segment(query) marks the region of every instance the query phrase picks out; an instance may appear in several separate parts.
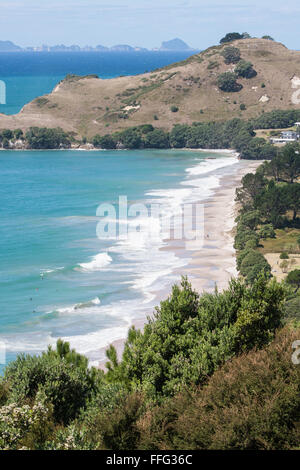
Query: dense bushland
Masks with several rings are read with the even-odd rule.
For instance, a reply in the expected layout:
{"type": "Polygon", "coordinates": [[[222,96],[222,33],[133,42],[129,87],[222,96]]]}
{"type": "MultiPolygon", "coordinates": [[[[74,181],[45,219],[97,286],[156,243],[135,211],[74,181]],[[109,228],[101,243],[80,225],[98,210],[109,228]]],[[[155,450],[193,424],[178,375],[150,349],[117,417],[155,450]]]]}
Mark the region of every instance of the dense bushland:
{"type": "Polygon", "coordinates": [[[184,278],[180,286],[174,286],[170,297],[162,302],[142,332],[131,328],[122,357],[119,361],[112,346],[108,351],[107,373],[94,369],[88,369],[86,359],[70,349],[67,343],[58,342],[56,350],[50,349],[40,356],[21,356],[8,366],[0,383],[0,449],[92,449],[215,448],[291,448],[296,443],[299,405],[299,370],[287,357],[292,354],[291,343],[295,336],[288,328],[279,332],[284,322],[284,301],[290,291],[284,286],[260,276],[249,288],[240,280],[232,281],[228,289],[221,293],[198,295],[184,278]]]}

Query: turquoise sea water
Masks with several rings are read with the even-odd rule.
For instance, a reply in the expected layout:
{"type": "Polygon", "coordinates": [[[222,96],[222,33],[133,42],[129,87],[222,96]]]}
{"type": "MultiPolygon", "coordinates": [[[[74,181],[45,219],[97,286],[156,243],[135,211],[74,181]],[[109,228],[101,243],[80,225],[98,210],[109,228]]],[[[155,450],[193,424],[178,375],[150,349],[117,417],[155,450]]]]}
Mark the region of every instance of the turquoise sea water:
{"type": "Polygon", "coordinates": [[[20,352],[39,352],[61,337],[71,342],[72,346],[89,357],[91,363],[101,358],[98,350],[114,340],[123,338],[133,319],[144,316],[155,305],[155,293],[164,288],[168,289],[179,277],[173,271],[187,264],[190,256],[180,257],[171,250],[161,250],[166,244],[162,236],[154,240],[148,237],[153,220],[143,225],[138,237],[127,240],[97,238],[96,230],[99,219],[95,214],[100,203],[116,204],[120,195],[128,197],[128,204],[158,202],[164,214],[173,214],[181,204],[207,198],[218,185],[221,175],[237,162],[232,157],[200,152],[143,150],[139,151],[97,151],[93,152],[73,151],[0,151],[0,209],[1,213],[0,236],[0,340],[6,344],[7,360],[11,360],[20,352]]]}
{"type": "MultiPolygon", "coordinates": [[[[163,234],[153,239],[150,234],[157,221],[146,218],[138,235],[125,240],[98,238],[96,232],[99,219],[96,215],[97,207],[103,203],[117,203],[119,196],[127,196],[129,203],[158,203],[164,216],[174,215],[182,203],[198,201],[210,195],[219,182],[220,176],[236,163],[236,159],[226,156],[197,152],[143,150],[139,151],[100,151],[94,152],[72,151],[0,151],[0,364],[2,345],[6,347],[6,361],[13,360],[19,352],[38,353],[61,337],[69,341],[78,351],[87,355],[91,363],[104,359],[102,348],[111,342],[125,337],[132,320],[149,314],[157,302],[156,295],[158,291],[168,291],[171,285],[179,279],[180,268],[188,264],[189,253],[180,256],[171,249],[162,250],[166,245],[163,234]]],[[[0,54],[0,79],[7,84],[7,105],[0,105],[0,112],[11,114],[19,111],[23,105],[36,97],[49,92],[68,73],[84,74],[95,73],[105,78],[121,75],[141,73],[188,57],[189,53],[168,53],[151,52],[126,54],[76,53],[0,54]]]]}

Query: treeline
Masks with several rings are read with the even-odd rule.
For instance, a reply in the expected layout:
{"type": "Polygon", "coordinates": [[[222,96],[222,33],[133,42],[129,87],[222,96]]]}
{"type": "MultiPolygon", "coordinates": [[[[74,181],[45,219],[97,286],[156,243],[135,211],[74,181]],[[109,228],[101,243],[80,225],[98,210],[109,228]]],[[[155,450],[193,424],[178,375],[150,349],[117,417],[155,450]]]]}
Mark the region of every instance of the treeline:
{"type": "Polygon", "coordinates": [[[24,134],[21,129],[12,130],[6,129],[0,130],[0,145],[4,149],[16,148],[33,149],[65,149],[70,148],[72,140],[74,140],[71,135],[65,132],[60,128],[46,128],[32,127],[24,134]]]}
{"type": "Polygon", "coordinates": [[[255,137],[254,127],[250,122],[246,122],[239,119],[233,119],[226,122],[195,123],[191,126],[183,124],[175,125],[170,132],[155,128],[151,125],[145,125],[131,128],[109,135],[102,136],[96,135],[91,142],[96,148],[109,149],[123,148],[132,149],[152,148],[159,149],[177,148],[208,149],[228,149],[233,148],[240,152],[241,158],[250,159],[271,159],[276,155],[277,151],[276,147],[267,142],[263,139],[255,137]]]}
{"type": "Polygon", "coordinates": [[[111,134],[101,135],[97,134],[90,141],[85,137],[80,141],[75,140],[73,133],[67,133],[60,128],[53,129],[32,127],[24,134],[21,129],[14,130],[4,129],[0,131],[0,146],[5,149],[14,148],[41,149],[66,149],[71,147],[72,143],[77,145],[91,143],[95,148],[104,149],[167,149],[171,148],[214,149],[236,149],[243,159],[266,160],[271,160],[277,155],[278,149],[262,138],[255,137],[255,129],[280,128],[290,127],[296,122],[300,120],[300,111],[292,110],[276,110],[269,113],[265,113],[258,118],[245,121],[237,118],[224,122],[196,122],[191,125],[179,124],[174,126],[170,132],[154,127],[150,124],[133,127],[111,134]]]}
{"type": "Polygon", "coordinates": [[[247,174],[242,180],[242,187],[237,189],[237,200],[241,206],[240,212],[237,221],[237,229],[235,239],[235,247],[238,251],[237,258],[237,268],[249,283],[253,282],[262,270],[266,276],[271,276],[271,268],[265,258],[257,249],[262,239],[272,238],[276,237],[275,229],[295,226],[300,226],[298,215],[300,210],[300,185],[297,181],[300,176],[300,144],[294,143],[285,146],[270,162],[266,162],[259,167],[255,174],[247,174]]]}
{"type": "Polygon", "coordinates": [[[286,286],[259,276],[249,287],[239,280],[232,281],[228,289],[221,293],[198,295],[184,278],[180,286],[174,286],[170,297],[162,302],[142,332],[134,328],[130,329],[121,360],[117,359],[116,350],[111,346],[107,354],[109,360],[106,373],[94,368],[88,369],[86,359],[70,349],[69,344],[59,341],[55,350],[51,348],[40,356],[21,355],[7,367],[0,383],[0,449],[42,449],[46,450],[71,449],[107,449],[122,450],[145,449],[271,449],[294,448],[299,440],[298,411],[300,404],[300,368],[291,362],[291,343],[299,336],[300,330],[283,329],[286,286]]]}
{"type": "Polygon", "coordinates": [[[250,121],[254,129],[275,129],[288,128],[294,126],[295,122],[300,122],[300,110],[274,110],[263,114],[259,117],[250,121]]]}

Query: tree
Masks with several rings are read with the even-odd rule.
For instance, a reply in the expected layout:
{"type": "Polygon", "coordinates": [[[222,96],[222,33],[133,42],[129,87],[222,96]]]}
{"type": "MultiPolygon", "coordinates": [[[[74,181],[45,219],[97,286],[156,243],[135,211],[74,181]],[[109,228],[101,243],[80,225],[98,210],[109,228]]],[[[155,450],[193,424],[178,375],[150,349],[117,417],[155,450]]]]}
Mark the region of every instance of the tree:
{"type": "Polygon", "coordinates": [[[0,131],[0,135],[2,138],[3,139],[11,140],[13,137],[13,131],[12,131],[8,129],[2,129],[4,130],[0,131]]]}
{"type": "Polygon", "coordinates": [[[103,136],[97,135],[95,135],[92,140],[93,145],[96,147],[106,149],[115,149],[116,147],[116,141],[114,137],[108,134],[103,136]]]}
{"type": "Polygon", "coordinates": [[[256,232],[252,230],[247,227],[243,226],[239,225],[241,226],[238,226],[237,233],[235,237],[234,248],[237,250],[244,250],[249,243],[250,242],[253,247],[257,247],[259,243],[259,237],[256,233],[256,232]]]}
{"type": "Polygon", "coordinates": [[[235,73],[231,72],[226,72],[220,75],[219,75],[217,80],[218,86],[222,91],[229,92],[238,92],[243,88],[241,84],[237,83],[236,78],[237,80],[237,77],[235,73]]]}
{"type": "Polygon", "coordinates": [[[49,347],[48,351],[39,356],[19,355],[15,361],[9,364],[5,371],[5,381],[9,382],[10,390],[10,398],[11,402],[20,403],[30,399],[34,399],[37,393],[43,391],[50,402],[53,406],[53,415],[57,423],[62,423],[67,424],[77,416],[81,408],[84,407],[95,389],[96,385],[97,371],[93,368],[88,370],[87,359],[74,351],[70,351],[69,344],[59,341],[57,345],[57,350],[53,350],[49,347]]]}
{"type": "Polygon", "coordinates": [[[190,127],[188,125],[182,124],[178,124],[176,125],[175,125],[170,133],[170,143],[172,147],[177,148],[185,148],[187,143],[187,139],[190,131],[190,127]]]}
{"type": "Polygon", "coordinates": [[[276,154],[276,147],[268,143],[262,138],[252,138],[248,145],[241,149],[241,158],[253,160],[258,160],[267,159],[271,160],[276,154]]]}
{"type": "Polygon", "coordinates": [[[140,148],[142,141],[141,135],[136,128],[129,128],[120,133],[119,137],[121,142],[125,147],[125,148],[132,149],[136,149],[140,148]]]}
{"type": "Polygon", "coordinates": [[[154,131],[156,129],[150,124],[145,124],[140,126],[139,125],[139,130],[140,130],[142,134],[146,134],[154,131]]]}
{"type": "Polygon", "coordinates": [[[71,144],[69,137],[61,128],[55,128],[53,129],[49,128],[45,128],[31,127],[26,134],[26,139],[32,149],[57,149],[61,147],[69,148],[71,144]]]}
{"type": "Polygon", "coordinates": [[[17,129],[13,131],[13,133],[16,140],[17,138],[17,140],[23,137],[23,131],[21,129],[17,129]]]}
{"type": "Polygon", "coordinates": [[[267,189],[257,197],[255,205],[257,209],[258,208],[262,216],[268,222],[272,223],[276,228],[280,223],[280,217],[286,213],[289,208],[285,190],[285,187],[279,186],[275,184],[273,180],[271,180],[268,185],[267,189]]]}
{"type": "Polygon", "coordinates": [[[161,129],[156,129],[151,132],[147,133],[144,139],[145,147],[150,148],[152,148],[165,149],[170,147],[168,134],[166,133],[161,129]]]}
{"type": "Polygon", "coordinates": [[[3,138],[2,141],[2,146],[4,149],[8,149],[10,146],[9,140],[7,138],[3,138]]]}
{"type": "Polygon", "coordinates": [[[247,173],[242,179],[242,188],[237,188],[236,193],[236,200],[242,205],[245,210],[249,208],[253,207],[256,200],[263,192],[266,186],[267,180],[261,174],[255,173],[257,174],[247,173]]]}
{"type": "Polygon", "coordinates": [[[244,60],[240,60],[235,68],[235,71],[237,75],[237,76],[249,79],[254,77],[258,74],[257,73],[253,68],[253,64],[244,60]]]}
{"type": "Polygon", "coordinates": [[[238,48],[231,46],[227,46],[229,47],[225,47],[221,53],[222,56],[224,57],[226,65],[227,64],[231,64],[231,63],[235,64],[239,62],[241,57],[240,51],[238,48]]]}
{"type": "Polygon", "coordinates": [[[300,269],[297,269],[292,271],[287,275],[286,282],[290,285],[297,288],[296,289],[295,292],[297,292],[300,287],[300,269]]]}
{"type": "Polygon", "coordinates": [[[274,41],[274,37],[273,39],[272,37],[268,35],[264,35],[263,37],[262,35],[262,39],[266,39],[269,40],[274,41]]]}
{"type": "Polygon", "coordinates": [[[121,361],[117,363],[115,353],[109,352],[111,359],[108,365],[108,380],[124,383],[130,390],[141,389],[152,399],[163,396],[171,396],[191,384],[204,384],[218,367],[234,354],[256,347],[260,347],[271,340],[276,330],[281,324],[283,314],[282,303],[285,296],[285,289],[275,281],[270,284],[266,278],[258,277],[248,289],[242,281],[233,280],[227,290],[221,293],[205,294],[200,297],[186,280],[182,281],[181,286],[174,286],[170,297],[161,303],[153,318],[149,319],[142,333],[134,329],[130,330],[121,361]]]}
{"type": "Polygon", "coordinates": [[[258,210],[253,210],[244,213],[239,216],[238,219],[239,224],[243,225],[247,227],[251,230],[255,230],[260,222],[261,222],[260,218],[260,214],[258,210]]]}
{"type": "Polygon", "coordinates": [[[282,180],[292,183],[300,176],[300,147],[298,143],[294,144],[287,144],[280,154],[278,155],[277,159],[279,167],[279,173],[282,180]]]}
{"type": "Polygon", "coordinates": [[[272,224],[265,224],[260,228],[259,233],[260,238],[264,239],[271,238],[276,238],[276,234],[274,228],[272,224]]]}
{"type": "Polygon", "coordinates": [[[244,38],[243,34],[242,34],[235,32],[231,32],[233,33],[228,33],[220,40],[220,44],[222,44],[236,40],[242,39],[244,38]]]}
{"type": "Polygon", "coordinates": [[[271,272],[271,268],[269,264],[262,254],[257,251],[253,251],[248,253],[244,258],[241,264],[240,270],[241,274],[245,277],[248,283],[251,284],[256,280],[258,276],[262,273],[268,277],[269,277],[271,272]]]}
{"type": "Polygon", "coordinates": [[[280,265],[280,269],[281,268],[283,273],[287,273],[289,264],[287,260],[283,260],[280,265]]]}
{"type": "Polygon", "coordinates": [[[297,217],[297,215],[300,210],[300,184],[298,183],[293,183],[295,184],[290,184],[285,187],[285,196],[287,201],[287,205],[289,209],[293,211],[293,221],[295,221],[297,217]]]}

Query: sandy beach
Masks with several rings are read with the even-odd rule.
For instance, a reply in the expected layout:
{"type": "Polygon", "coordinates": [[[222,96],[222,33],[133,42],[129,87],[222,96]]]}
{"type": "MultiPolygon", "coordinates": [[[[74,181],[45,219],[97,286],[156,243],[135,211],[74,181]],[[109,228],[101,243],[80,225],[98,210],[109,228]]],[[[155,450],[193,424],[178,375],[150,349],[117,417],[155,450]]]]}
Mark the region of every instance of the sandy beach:
{"type": "MultiPolygon", "coordinates": [[[[236,188],[240,186],[241,180],[245,174],[256,171],[256,168],[263,162],[259,161],[239,160],[238,164],[232,168],[232,173],[221,178],[219,187],[216,188],[212,196],[201,202],[204,206],[204,239],[203,246],[197,251],[187,251],[185,243],[180,241],[170,241],[164,249],[175,251],[177,256],[188,257],[191,261],[185,266],[176,272],[180,278],[181,275],[187,276],[193,287],[199,292],[212,292],[216,287],[221,291],[225,289],[232,278],[237,276],[235,252],[233,245],[234,243],[234,231],[235,219],[237,215],[237,206],[235,202],[235,196],[236,188]]],[[[121,339],[111,343],[116,347],[119,358],[122,353],[125,339],[121,339]]],[[[169,291],[164,290],[157,292],[156,299],[157,306],[162,299],[168,298],[169,291]]],[[[146,322],[146,318],[144,319],[139,318],[132,323],[137,328],[141,329],[146,322]]],[[[105,368],[105,361],[100,361],[99,368],[105,368]]],[[[235,153],[229,151],[221,153],[227,153],[232,157],[235,153]]],[[[153,309],[149,310],[149,315],[152,314],[153,309]]],[[[104,352],[102,349],[101,355],[102,357],[104,352]]]]}
{"type": "Polygon", "coordinates": [[[240,160],[230,176],[225,176],[220,180],[220,185],[215,191],[213,196],[204,201],[204,243],[202,249],[192,254],[192,261],[187,267],[183,269],[182,274],[187,275],[195,289],[200,292],[205,291],[213,291],[216,285],[221,292],[226,288],[231,278],[237,276],[235,253],[234,246],[234,233],[235,219],[237,215],[237,209],[235,201],[235,196],[236,188],[240,186],[241,180],[246,173],[255,172],[256,168],[263,162],[255,161],[240,160]]]}

